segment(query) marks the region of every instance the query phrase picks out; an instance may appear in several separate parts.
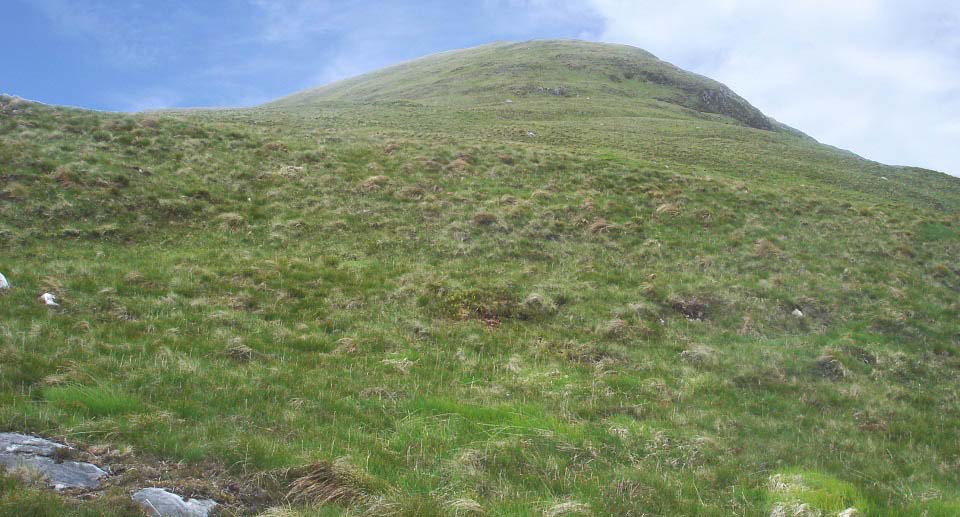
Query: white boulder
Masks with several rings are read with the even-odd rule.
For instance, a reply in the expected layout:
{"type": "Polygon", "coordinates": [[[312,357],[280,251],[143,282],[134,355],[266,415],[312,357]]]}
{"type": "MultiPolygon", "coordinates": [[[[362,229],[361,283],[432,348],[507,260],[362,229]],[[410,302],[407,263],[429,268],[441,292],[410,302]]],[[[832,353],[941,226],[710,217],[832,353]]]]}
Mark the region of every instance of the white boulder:
{"type": "Polygon", "coordinates": [[[176,494],[160,488],[145,488],[132,495],[132,499],[140,505],[149,515],[157,517],[205,517],[218,505],[215,501],[208,499],[199,500],[193,499],[186,499],[176,494]]]}

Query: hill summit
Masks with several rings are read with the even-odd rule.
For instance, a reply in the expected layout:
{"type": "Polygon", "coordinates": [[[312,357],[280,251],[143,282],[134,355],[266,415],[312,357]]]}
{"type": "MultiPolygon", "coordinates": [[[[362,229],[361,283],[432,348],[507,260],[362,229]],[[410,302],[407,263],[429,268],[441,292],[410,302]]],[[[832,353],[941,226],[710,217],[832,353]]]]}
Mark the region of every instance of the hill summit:
{"type": "Polygon", "coordinates": [[[603,104],[643,103],[654,106],[658,103],[665,103],[704,113],[721,115],[758,129],[774,130],[781,127],[727,87],[711,79],[685,71],[635,47],[567,40],[549,40],[518,43],[496,43],[473,48],[436,54],[314,89],[307,90],[276,101],[275,105],[291,107],[326,101],[379,102],[413,101],[439,105],[496,103],[511,99],[544,96],[586,99],[603,104]]]}

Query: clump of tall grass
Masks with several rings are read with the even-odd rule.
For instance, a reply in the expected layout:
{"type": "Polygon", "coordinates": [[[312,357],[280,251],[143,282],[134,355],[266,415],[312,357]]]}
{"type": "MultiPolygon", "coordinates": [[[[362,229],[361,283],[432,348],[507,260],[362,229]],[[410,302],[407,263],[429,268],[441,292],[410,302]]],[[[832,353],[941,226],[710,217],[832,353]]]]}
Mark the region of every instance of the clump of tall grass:
{"type": "Polygon", "coordinates": [[[90,416],[109,416],[130,413],[143,409],[144,405],[136,396],[124,392],[116,387],[104,384],[91,385],[69,384],[52,386],[43,389],[42,393],[43,399],[55,407],[68,411],[73,411],[90,416]]]}

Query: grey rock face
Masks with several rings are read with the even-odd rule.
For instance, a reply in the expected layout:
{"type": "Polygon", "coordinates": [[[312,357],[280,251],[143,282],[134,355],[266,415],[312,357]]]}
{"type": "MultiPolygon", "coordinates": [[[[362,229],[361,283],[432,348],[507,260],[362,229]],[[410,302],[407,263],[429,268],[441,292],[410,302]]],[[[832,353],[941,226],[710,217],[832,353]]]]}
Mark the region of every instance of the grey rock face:
{"type": "Polygon", "coordinates": [[[9,454],[0,454],[0,464],[7,470],[13,470],[24,469],[36,472],[56,490],[62,490],[68,488],[96,488],[99,484],[99,479],[108,473],[92,464],[82,462],[66,461],[59,463],[52,459],[44,456],[9,454]]]}
{"type": "Polygon", "coordinates": [[[145,509],[149,514],[158,517],[206,517],[211,510],[218,505],[215,501],[207,499],[202,500],[186,499],[178,495],[159,488],[145,488],[132,495],[132,499],[145,509]]]}
{"type": "Polygon", "coordinates": [[[59,449],[67,449],[67,446],[41,438],[15,433],[0,433],[0,466],[8,471],[23,469],[37,473],[56,490],[62,490],[68,488],[96,488],[99,484],[99,479],[108,474],[94,464],[74,461],[58,461],[50,457],[59,449]]]}
{"type": "Polygon", "coordinates": [[[0,433],[0,454],[8,453],[19,454],[37,454],[47,456],[51,455],[58,449],[66,447],[66,446],[42,438],[25,435],[18,433],[0,433]]]}

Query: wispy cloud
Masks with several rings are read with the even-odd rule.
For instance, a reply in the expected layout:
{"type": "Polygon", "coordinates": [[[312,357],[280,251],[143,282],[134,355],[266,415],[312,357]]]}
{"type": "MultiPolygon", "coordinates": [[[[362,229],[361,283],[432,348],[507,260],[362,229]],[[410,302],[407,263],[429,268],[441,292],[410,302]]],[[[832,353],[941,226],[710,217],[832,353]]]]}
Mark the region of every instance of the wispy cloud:
{"type": "Polygon", "coordinates": [[[293,48],[312,48],[316,67],[309,76],[310,86],[316,86],[431,53],[487,43],[495,40],[582,36],[601,27],[601,17],[591,6],[581,0],[490,0],[456,3],[445,0],[422,0],[418,2],[361,1],[346,3],[304,0],[247,0],[260,11],[262,21],[259,33],[265,43],[293,48]]]}
{"type": "Polygon", "coordinates": [[[302,68],[304,75],[298,82],[301,87],[315,86],[365,72],[405,58],[404,50],[414,47],[409,40],[429,34],[423,14],[398,4],[366,2],[343,3],[305,0],[249,0],[249,5],[259,12],[260,17],[256,31],[263,45],[275,48],[277,53],[300,58],[294,66],[302,68]],[[406,45],[398,44],[407,39],[406,45]]]}
{"type": "Polygon", "coordinates": [[[250,0],[249,5],[259,11],[262,16],[260,35],[268,42],[302,42],[319,33],[330,30],[344,21],[344,14],[349,12],[355,8],[348,5],[338,5],[328,2],[293,0],[250,0]]]}
{"type": "Polygon", "coordinates": [[[53,26],[62,33],[79,38],[92,39],[98,42],[98,56],[90,56],[105,60],[113,66],[132,66],[143,67],[153,65],[166,54],[171,53],[174,49],[166,41],[173,29],[169,18],[154,18],[149,23],[137,14],[151,13],[146,9],[138,9],[135,4],[127,9],[118,10],[111,3],[94,0],[36,0],[35,7],[39,8],[50,20],[53,26]],[[143,13],[129,12],[130,8],[143,11],[143,13]]]}

